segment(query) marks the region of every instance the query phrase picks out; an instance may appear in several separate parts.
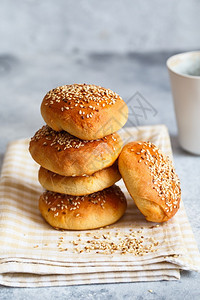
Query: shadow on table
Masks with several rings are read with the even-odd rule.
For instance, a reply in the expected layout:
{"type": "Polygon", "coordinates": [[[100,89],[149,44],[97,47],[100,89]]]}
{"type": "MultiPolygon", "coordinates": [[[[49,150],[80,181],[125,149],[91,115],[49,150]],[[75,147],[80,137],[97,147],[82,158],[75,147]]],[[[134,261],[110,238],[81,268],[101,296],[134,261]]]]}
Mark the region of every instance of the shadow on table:
{"type": "Polygon", "coordinates": [[[0,172],[1,174],[1,170],[3,162],[4,154],[1,153],[0,156],[0,172]]]}
{"type": "Polygon", "coordinates": [[[171,144],[173,153],[174,156],[179,155],[179,156],[192,157],[198,157],[198,155],[193,154],[181,148],[181,147],[178,140],[178,135],[170,135],[171,144]]]}

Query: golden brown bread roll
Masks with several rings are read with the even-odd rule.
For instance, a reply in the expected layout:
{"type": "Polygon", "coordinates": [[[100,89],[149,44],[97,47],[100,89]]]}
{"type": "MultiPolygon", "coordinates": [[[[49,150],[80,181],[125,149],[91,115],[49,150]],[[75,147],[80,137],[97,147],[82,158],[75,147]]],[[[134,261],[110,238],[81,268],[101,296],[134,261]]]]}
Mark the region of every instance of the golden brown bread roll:
{"type": "Polygon", "coordinates": [[[68,176],[68,177],[56,174],[40,166],[38,177],[41,184],[46,190],[52,191],[60,193],[78,196],[85,195],[100,191],[111,186],[122,178],[118,170],[117,162],[115,164],[109,167],[96,172],[94,174],[90,175],[72,177],[68,176]]]}
{"type": "Polygon", "coordinates": [[[156,146],[149,142],[131,142],[124,146],[118,160],[119,170],[126,186],[136,205],[144,215],[148,221],[157,222],[163,222],[168,220],[178,212],[181,196],[180,182],[171,162],[156,146]]]}
{"type": "Polygon", "coordinates": [[[42,194],[39,200],[39,208],[44,219],[52,226],[58,229],[79,230],[84,230],[97,228],[105,226],[114,223],[122,217],[125,211],[127,206],[126,199],[119,187],[114,185],[109,188],[99,192],[84,196],[74,196],[61,194],[48,191],[42,194]]]}
{"type": "Polygon", "coordinates": [[[86,141],[77,138],[64,131],[58,132],[54,131],[48,126],[44,126],[36,132],[30,143],[29,150],[34,160],[43,167],[55,173],[65,176],[75,176],[90,175],[104,168],[111,166],[117,158],[122,148],[123,143],[119,135],[115,133],[101,139],[86,141]]]}
{"type": "Polygon", "coordinates": [[[64,130],[77,137],[84,140],[91,140],[101,138],[117,131],[126,123],[128,116],[128,107],[121,97],[112,91],[99,86],[82,84],[73,84],[71,85],[66,85],[55,88],[48,92],[44,98],[41,105],[41,113],[45,122],[53,129],[57,131],[64,130]]]}

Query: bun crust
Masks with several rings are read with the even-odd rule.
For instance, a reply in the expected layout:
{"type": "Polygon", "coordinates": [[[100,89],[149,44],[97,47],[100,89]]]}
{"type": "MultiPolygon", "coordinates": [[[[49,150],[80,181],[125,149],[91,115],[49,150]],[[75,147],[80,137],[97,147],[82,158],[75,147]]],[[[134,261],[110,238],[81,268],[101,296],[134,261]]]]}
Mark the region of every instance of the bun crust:
{"type": "Polygon", "coordinates": [[[127,206],[126,199],[120,188],[114,185],[114,186],[99,192],[84,196],[75,196],[60,194],[48,191],[42,194],[39,200],[39,208],[44,219],[52,226],[58,229],[78,230],[82,230],[93,229],[109,225],[114,223],[122,217],[125,211],[127,206]]]}
{"type": "Polygon", "coordinates": [[[34,160],[44,168],[53,172],[65,176],[75,176],[90,175],[113,164],[118,157],[121,151],[123,142],[118,134],[114,133],[101,139],[88,141],[87,140],[83,141],[71,135],[64,131],[60,132],[56,132],[47,126],[44,126],[36,132],[30,143],[29,150],[34,160]]]}
{"type": "Polygon", "coordinates": [[[91,175],[71,177],[70,176],[66,177],[66,176],[59,175],[41,167],[40,166],[39,172],[39,176],[38,174],[40,184],[47,190],[59,193],[67,194],[76,196],[87,195],[96,192],[100,191],[111,186],[122,178],[118,170],[117,163],[107,168],[98,171],[91,175]]]}
{"type": "Polygon", "coordinates": [[[44,120],[51,128],[57,131],[61,131],[64,130],[77,137],[84,140],[91,140],[101,138],[117,131],[125,124],[128,118],[128,107],[121,97],[112,91],[99,86],[82,84],[75,84],[71,85],[66,85],[58,87],[48,92],[44,98],[41,105],[41,113],[44,120]]]}
{"type": "Polygon", "coordinates": [[[118,160],[119,170],[126,186],[136,205],[144,215],[148,221],[157,222],[163,222],[168,220],[173,217],[179,208],[181,196],[180,182],[171,162],[156,146],[149,142],[131,142],[124,146],[118,160]]]}

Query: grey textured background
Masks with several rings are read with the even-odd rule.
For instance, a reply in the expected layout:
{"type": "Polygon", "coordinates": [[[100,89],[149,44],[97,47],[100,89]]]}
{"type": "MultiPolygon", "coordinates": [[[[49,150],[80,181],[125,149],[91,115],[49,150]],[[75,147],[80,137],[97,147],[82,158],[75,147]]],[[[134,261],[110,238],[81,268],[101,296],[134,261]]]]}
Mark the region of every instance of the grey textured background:
{"type": "Polygon", "coordinates": [[[120,0],[116,1],[112,0],[103,1],[93,0],[81,0],[77,1],[69,0],[59,0],[55,1],[49,0],[1,0],[0,19],[2,23],[0,31],[1,41],[1,52],[14,52],[18,55],[38,53],[45,54],[48,52],[70,53],[74,51],[91,52],[108,52],[123,53],[139,51],[149,51],[185,49],[193,49],[199,47],[199,36],[200,20],[199,16],[200,8],[200,1],[196,0],[170,0],[166,1],[162,0],[144,0],[140,1],[132,0],[120,0]]]}
{"type": "MultiPolygon", "coordinates": [[[[146,117],[144,115],[136,120],[132,110],[137,103],[135,98],[128,102],[130,113],[127,125],[142,125],[163,123],[169,128],[176,169],[181,179],[184,203],[199,247],[200,247],[200,227],[199,222],[200,208],[199,201],[200,187],[199,183],[200,167],[200,160],[198,156],[194,156],[183,151],[178,144],[176,124],[168,76],[165,64],[167,58],[173,54],[189,50],[198,50],[200,46],[200,1],[196,0],[162,0],[142,1],[130,0],[118,1],[110,0],[106,1],[32,0],[0,0],[0,136],[0,165],[3,158],[7,143],[12,140],[31,136],[43,123],[40,113],[40,103],[47,91],[59,85],[73,83],[90,83],[99,84],[112,89],[120,94],[126,101],[138,91],[158,113],[149,112],[146,117]]],[[[30,289],[21,289],[0,287],[0,299],[52,299],[56,298],[77,299],[186,299],[199,299],[200,275],[193,272],[182,272],[181,280],[177,282],[148,282],[144,283],[95,285],[88,286],[30,289]],[[153,290],[153,294],[148,293],[149,288],[153,290]]]]}

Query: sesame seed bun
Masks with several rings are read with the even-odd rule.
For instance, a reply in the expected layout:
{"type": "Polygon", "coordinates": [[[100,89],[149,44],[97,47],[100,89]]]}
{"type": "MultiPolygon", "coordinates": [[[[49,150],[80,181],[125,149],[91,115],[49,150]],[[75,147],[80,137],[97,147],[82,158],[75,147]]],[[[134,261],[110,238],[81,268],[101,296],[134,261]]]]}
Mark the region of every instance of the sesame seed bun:
{"type": "Polygon", "coordinates": [[[47,93],[42,102],[41,107],[41,113],[44,120],[51,128],[57,131],[64,130],[77,137],[84,140],[91,140],[101,138],[119,130],[126,122],[128,118],[128,108],[126,104],[119,95],[108,89],[99,86],[82,84],[75,84],[71,85],[66,85],[53,89],[47,93]]]}
{"type": "Polygon", "coordinates": [[[119,170],[126,186],[136,205],[148,221],[157,222],[163,222],[168,220],[173,217],[179,208],[181,196],[180,182],[171,162],[168,157],[163,154],[155,145],[149,142],[131,142],[124,146],[118,160],[119,170]]]}
{"type": "Polygon", "coordinates": [[[127,206],[126,199],[120,188],[114,185],[114,186],[99,192],[84,196],[74,196],[56,193],[48,191],[42,194],[39,200],[39,208],[43,217],[49,224],[57,229],[80,230],[93,229],[105,226],[114,223],[122,217],[125,212],[127,206]]]}
{"type": "Polygon", "coordinates": [[[38,130],[30,142],[29,150],[34,160],[44,168],[53,172],[65,176],[75,176],[90,175],[113,164],[118,157],[121,151],[123,142],[118,134],[114,133],[101,139],[93,140],[82,140],[75,137],[64,131],[58,132],[54,131],[48,126],[44,126],[39,130],[38,130]]]}
{"type": "Polygon", "coordinates": [[[48,170],[44,168],[40,167],[38,176],[40,184],[47,190],[52,191],[60,193],[78,196],[85,195],[100,191],[113,185],[113,184],[121,179],[121,176],[118,170],[117,162],[115,164],[109,167],[96,172],[92,175],[76,176],[77,177],[65,176],[59,175],[48,170]]]}

